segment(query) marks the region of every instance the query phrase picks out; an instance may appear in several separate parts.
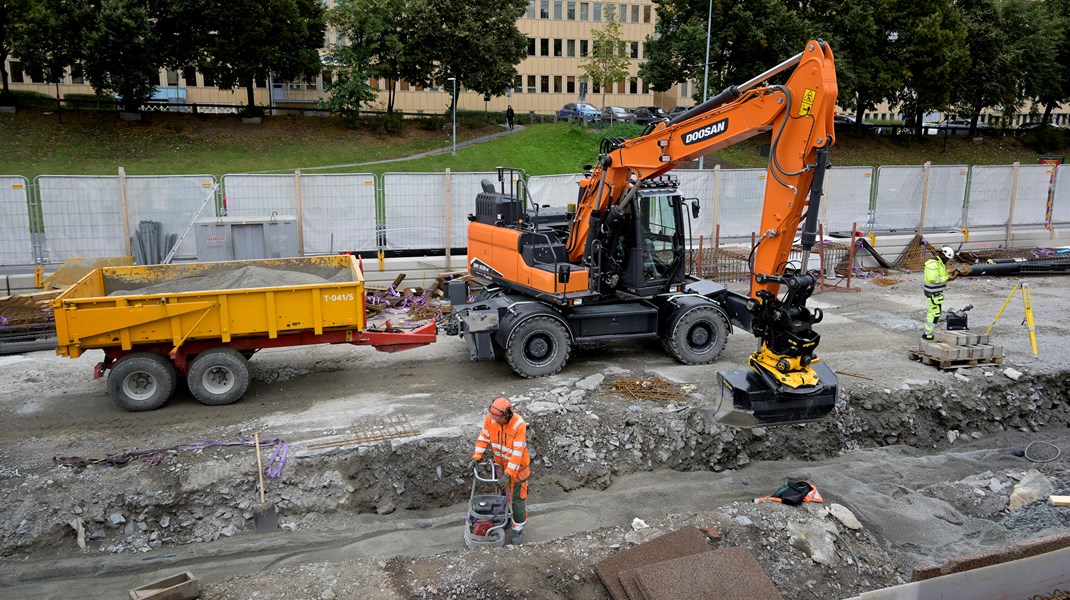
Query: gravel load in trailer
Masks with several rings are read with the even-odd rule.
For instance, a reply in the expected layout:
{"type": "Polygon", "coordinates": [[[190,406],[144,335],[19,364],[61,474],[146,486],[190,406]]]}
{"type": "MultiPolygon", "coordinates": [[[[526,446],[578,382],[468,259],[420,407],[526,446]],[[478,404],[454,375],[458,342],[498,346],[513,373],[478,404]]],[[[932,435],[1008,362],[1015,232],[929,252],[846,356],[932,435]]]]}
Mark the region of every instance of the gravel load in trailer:
{"type": "Polygon", "coordinates": [[[434,322],[412,329],[366,327],[363,276],[353,256],[316,257],[148,266],[106,267],[92,271],[53,301],[59,355],[76,358],[89,349],[103,349],[106,357],[94,370],[98,379],[109,369],[108,392],[119,406],[130,411],[153,410],[172,397],[178,375],[187,375],[190,392],[204,405],[226,405],[241,399],[249,384],[247,360],[261,348],[327,343],[367,345],[390,352],[426,345],[436,339],[434,322]]]}

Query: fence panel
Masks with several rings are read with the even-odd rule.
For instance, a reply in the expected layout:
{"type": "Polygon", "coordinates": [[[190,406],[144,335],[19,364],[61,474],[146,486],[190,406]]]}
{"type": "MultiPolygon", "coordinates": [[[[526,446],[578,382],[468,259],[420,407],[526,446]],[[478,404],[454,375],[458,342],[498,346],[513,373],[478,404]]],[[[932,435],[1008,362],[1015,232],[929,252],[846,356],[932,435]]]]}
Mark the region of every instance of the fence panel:
{"type": "Polygon", "coordinates": [[[714,170],[680,169],[671,171],[670,175],[677,177],[679,182],[679,191],[684,198],[699,198],[700,211],[698,219],[692,220],[690,233],[692,238],[691,242],[693,246],[697,248],[700,236],[704,238],[704,245],[708,247],[712,242],[715,233],[714,184],[718,171],[714,170]]]}
{"type": "Polygon", "coordinates": [[[374,252],[378,247],[376,236],[376,182],[374,174],[329,174],[307,175],[301,174],[301,185],[303,244],[305,254],[332,254],[342,251],[374,252]]]}
{"type": "Polygon", "coordinates": [[[760,228],[767,173],[766,169],[730,169],[721,171],[722,178],[718,217],[722,239],[748,237],[760,228]]]}
{"type": "MultiPolygon", "coordinates": [[[[444,249],[446,244],[446,199],[445,195],[446,173],[385,173],[383,177],[386,248],[392,250],[415,249],[444,249]]],[[[475,197],[481,189],[480,181],[485,178],[497,182],[497,173],[450,173],[450,248],[462,248],[467,246],[467,215],[474,212],[475,197]]]]}
{"type": "Polygon", "coordinates": [[[49,262],[55,263],[78,257],[111,256],[126,256],[127,236],[123,229],[123,219],[118,176],[62,176],[40,175],[35,180],[39,194],[45,238],[46,258],[49,262]]]}
{"type": "Polygon", "coordinates": [[[1050,184],[1054,171],[1054,165],[1032,164],[1030,165],[1020,165],[1019,170],[1017,196],[1015,202],[1013,223],[1017,225],[1044,225],[1046,218],[1047,202],[1050,184]]]}
{"type": "Polygon", "coordinates": [[[967,206],[966,228],[1006,225],[1008,216],[1013,180],[1013,165],[986,165],[971,167],[970,185],[967,206]]]}
{"type": "Polygon", "coordinates": [[[296,188],[296,176],[291,174],[277,175],[259,175],[229,174],[223,176],[224,206],[227,216],[248,217],[270,217],[274,213],[278,216],[297,217],[296,188]]]}
{"type": "Polygon", "coordinates": [[[14,176],[0,176],[0,266],[34,264],[33,247],[29,214],[29,183],[24,177],[14,176]]]}
{"type": "MultiPolygon", "coordinates": [[[[925,190],[925,166],[883,166],[878,169],[878,176],[874,215],[874,228],[881,230],[916,230],[920,220],[920,212],[925,190]]],[[[969,171],[964,165],[935,165],[930,167],[928,195],[926,206],[925,225],[926,229],[960,227],[963,222],[964,202],[969,171]]]]}
{"type": "Polygon", "coordinates": [[[1070,168],[1064,165],[1057,166],[1055,174],[1055,182],[1053,204],[1053,215],[1052,219],[1053,223],[1070,223],[1070,168]]]}
{"type": "Polygon", "coordinates": [[[824,194],[819,212],[819,222],[823,224],[826,235],[831,232],[849,232],[854,224],[860,229],[865,229],[870,222],[870,208],[874,177],[874,169],[870,167],[838,167],[827,170],[824,186],[824,194]]]}
{"type": "MultiPolygon", "coordinates": [[[[132,232],[137,231],[140,221],[157,221],[161,223],[161,235],[181,234],[199,209],[215,183],[214,177],[210,175],[190,175],[186,176],[126,176],[126,188],[128,225],[132,232]]],[[[192,228],[180,245],[174,258],[196,258],[196,232],[192,228]]],[[[209,218],[215,216],[215,202],[213,197],[197,218],[209,218]]]]}
{"type": "Polygon", "coordinates": [[[529,191],[534,201],[541,206],[564,207],[569,203],[578,203],[578,184],[583,175],[576,172],[576,174],[537,176],[528,177],[529,191]]]}

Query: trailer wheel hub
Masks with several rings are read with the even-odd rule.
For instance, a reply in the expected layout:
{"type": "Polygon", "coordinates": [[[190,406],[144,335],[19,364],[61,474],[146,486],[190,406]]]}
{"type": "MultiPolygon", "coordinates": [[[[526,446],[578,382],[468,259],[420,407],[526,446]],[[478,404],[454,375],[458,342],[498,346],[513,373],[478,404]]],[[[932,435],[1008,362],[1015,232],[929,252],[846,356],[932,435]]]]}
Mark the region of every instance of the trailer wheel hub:
{"type": "Polygon", "coordinates": [[[230,390],[234,385],[235,380],[234,375],[229,368],[222,366],[214,366],[206,370],[202,378],[202,383],[207,390],[214,394],[223,394],[230,390]]]}
{"type": "Polygon", "coordinates": [[[137,400],[144,400],[149,398],[156,393],[157,387],[156,379],[150,374],[143,371],[139,371],[128,374],[122,383],[123,391],[128,397],[137,400]]]}

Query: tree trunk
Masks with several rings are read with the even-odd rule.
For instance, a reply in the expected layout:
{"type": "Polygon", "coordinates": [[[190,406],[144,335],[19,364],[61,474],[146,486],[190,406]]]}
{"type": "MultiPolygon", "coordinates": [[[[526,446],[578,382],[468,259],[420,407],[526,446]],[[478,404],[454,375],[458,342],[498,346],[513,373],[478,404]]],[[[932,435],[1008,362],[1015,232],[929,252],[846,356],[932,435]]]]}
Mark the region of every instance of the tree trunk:
{"type": "Polygon", "coordinates": [[[6,50],[0,54],[0,77],[2,77],[2,93],[1,95],[6,97],[10,93],[9,86],[9,74],[7,68],[7,60],[8,54],[6,50]]]}
{"type": "Polygon", "coordinates": [[[387,96],[388,102],[387,108],[388,115],[393,113],[396,94],[397,81],[392,78],[386,78],[387,88],[387,96]]]}
{"type": "Polygon", "coordinates": [[[254,80],[251,76],[246,79],[247,100],[248,110],[251,116],[255,103],[254,92],[254,80]]]}
{"type": "MultiPolygon", "coordinates": [[[[1045,107],[1042,118],[1042,122],[1050,124],[1051,114],[1053,110],[1054,103],[1047,103],[1045,107]]],[[[5,81],[5,88],[6,86],[6,79],[5,81]]]]}

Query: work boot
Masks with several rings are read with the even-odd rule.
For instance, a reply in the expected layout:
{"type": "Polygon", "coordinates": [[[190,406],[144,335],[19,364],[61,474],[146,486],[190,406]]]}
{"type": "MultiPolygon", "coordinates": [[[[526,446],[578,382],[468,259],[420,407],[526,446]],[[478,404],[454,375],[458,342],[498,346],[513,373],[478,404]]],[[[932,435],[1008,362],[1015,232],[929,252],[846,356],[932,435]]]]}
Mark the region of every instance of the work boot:
{"type": "Polygon", "coordinates": [[[931,341],[934,339],[934,335],[925,334],[921,334],[923,335],[921,336],[923,340],[931,341]]]}
{"type": "Polygon", "coordinates": [[[522,530],[512,530],[511,545],[521,545],[522,541],[522,530]]]}

